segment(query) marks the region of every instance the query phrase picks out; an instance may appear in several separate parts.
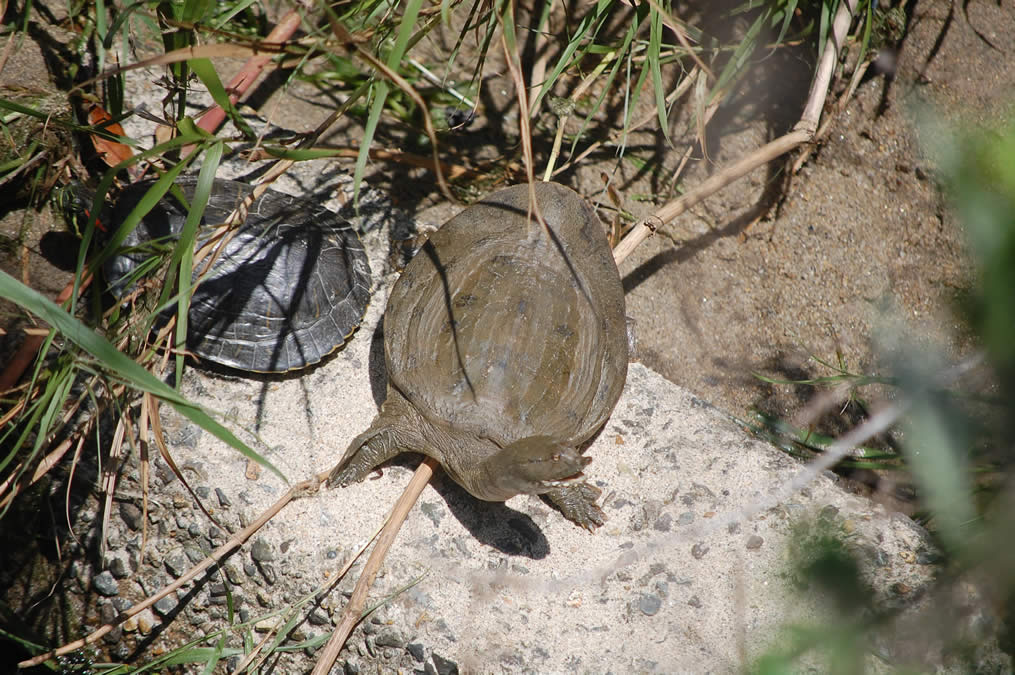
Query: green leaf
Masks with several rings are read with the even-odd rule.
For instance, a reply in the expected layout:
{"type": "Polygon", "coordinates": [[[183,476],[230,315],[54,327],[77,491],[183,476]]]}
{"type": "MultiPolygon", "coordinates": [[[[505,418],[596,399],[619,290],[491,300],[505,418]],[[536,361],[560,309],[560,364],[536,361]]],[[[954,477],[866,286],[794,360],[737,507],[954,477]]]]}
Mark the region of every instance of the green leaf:
{"type": "Polygon", "coordinates": [[[660,58],[662,39],[662,18],[660,12],[653,8],[650,19],[650,39],[646,59],[651,73],[659,123],[665,139],[669,143],[669,128],[666,111],[665,99],[660,66],[660,58]]]}
{"type": "Polygon", "coordinates": [[[246,137],[251,139],[256,138],[256,134],[247,122],[243,118],[233,104],[214,67],[209,59],[191,59],[187,61],[190,68],[206,87],[216,104],[221,107],[235,125],[246,137]]]}
{"type": "MultiPolygon", "coordinates": [[[[177,317],[175,345],[177,351],[175,361],[175,372],[177,385],[182,384],[183,369],[185,357],[183,350],[186,344],[192,280],[194,251],[198,227],[201,221],[214,184],[215,177],[223,152],[223,145],[221,141],[211,145],[206,152],[193,197],[189,206],[188,215],[175,248],[170,269],[179,268],[178,285],[177,317]]],[[[163,291],[164,296],[171,290],[171,281],[163,291]]]]}

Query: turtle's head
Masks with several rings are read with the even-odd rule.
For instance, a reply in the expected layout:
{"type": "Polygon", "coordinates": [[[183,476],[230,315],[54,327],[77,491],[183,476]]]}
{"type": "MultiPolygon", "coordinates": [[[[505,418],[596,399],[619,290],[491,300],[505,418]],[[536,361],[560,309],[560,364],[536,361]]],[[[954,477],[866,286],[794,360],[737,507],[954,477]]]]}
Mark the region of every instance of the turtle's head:
{"type": "Polygon", "coordinates": [[[542,494],[553,488],[579,481],[583,478],[581,471],[592,460],[583,456],[573,447],[559,442],[548,436],[532,436],[517,440],[486,459],[482,468],[483,480],[472,486],[467,486],[475,496],[490,501],[503,501],[518,494],[542,494]]]}

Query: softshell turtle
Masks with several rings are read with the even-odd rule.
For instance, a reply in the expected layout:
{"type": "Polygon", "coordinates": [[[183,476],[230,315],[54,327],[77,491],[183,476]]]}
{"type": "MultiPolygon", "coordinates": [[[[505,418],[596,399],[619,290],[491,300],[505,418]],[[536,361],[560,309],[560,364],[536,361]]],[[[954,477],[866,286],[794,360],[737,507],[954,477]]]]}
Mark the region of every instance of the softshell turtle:
{"type": "Polygon", "coordinates": [[[329,477],[329,485],[344,485],[364,478],[375,467],[404,450],[434,457],[455,481],[481,500],[502,501],[520,493],[546,494],[572,522],[591,530],[606,518],[595,502],[601,490],[584,482],[581,472],[589,460],[581,454],[583,444],[606,422],[627,380],[628,353],[623,286],[601,223],[590,205],[571,189],[554,183],[536,183],[533,189],[550,234],[531,215],[529,185],[504,188],[461,212],[433,234],[393,286],[384,317],[384,343],[388,379],[387,398],[369,429],[355,439],[329,477]]]}
{"type": "MultiPolygon", "coordinates": [[[[370,298],[370,267],[362,245],[352,225],[329,210],[310,201],[269,189],[250,206],[248,215],[191,298],[187,348],[202,359],[240,370],[263,372],[284,372],[313,365],[342,345],[360,323],[370,298]]],[[[187,206],[169,193],[149,212],[125,241],[126,252],[110,259],[104,270],[113,288],[122,288],[130,271],[150,254],[144,250],[152,240],[171,241],[180,235],[187,216],[187,206]]],[[[215,225],[221,224],[254,188],[244,182],[216,179],[204,214],[197,244],[204,243],[215,225]]],[[[150,180],[126,187],[107,219],[114,228],[127,217],[151,186],[150,180]]],[[[174,181],[189,204],[194,194],[197,179],[191,175],[174,181]]]]}

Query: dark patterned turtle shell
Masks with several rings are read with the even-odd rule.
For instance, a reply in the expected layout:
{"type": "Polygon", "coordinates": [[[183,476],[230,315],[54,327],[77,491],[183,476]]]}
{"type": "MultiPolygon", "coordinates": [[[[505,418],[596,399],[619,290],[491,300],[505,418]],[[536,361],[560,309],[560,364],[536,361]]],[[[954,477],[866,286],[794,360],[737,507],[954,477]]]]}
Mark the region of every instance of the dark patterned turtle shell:
{"type": "MultiPolygon", "coordinates": [[[[194,293],[189,310],[188,349],[201,359],[241,370],[261,372],[285,372],[315,364],[342,345],[360,323],[370,298],[370,267],[361,242],[351,224],[318,204],[269,189],[251,205],[247,216],[194,293]]],[[[105,272],[113,288],[122,287],[126,277],[146,256],[144,243],[159,239],[170,241],[181,233],[188,213],[185,205],[168,193],[125,240],[126,252],[109,260],[105,272]]],[[[199,246],[254,188],[242,182],[216,179],[197,238],[199,246]]],[[[123,221],[152,185],[150,181],[129,186],[119,198],[108,221],[114,226],[123,221]]],[[[184,177],[175,181],[187,202],[192,199],[197,182],[196,177],[184,177]]]]}

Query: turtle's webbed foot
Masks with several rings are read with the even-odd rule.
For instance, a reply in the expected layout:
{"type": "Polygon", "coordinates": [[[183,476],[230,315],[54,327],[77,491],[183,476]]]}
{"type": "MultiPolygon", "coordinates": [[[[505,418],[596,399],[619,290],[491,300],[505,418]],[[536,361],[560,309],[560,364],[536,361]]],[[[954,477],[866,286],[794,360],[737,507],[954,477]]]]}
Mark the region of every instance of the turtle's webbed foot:
{"type": "Polygon", "coordinates": [[[591,532],[596,528],[604,524],[607,518],[596,502],[601,493],[601,489],[584,482],[553,488],[544,494],[562,513],[569,520],[591,532]]]}

